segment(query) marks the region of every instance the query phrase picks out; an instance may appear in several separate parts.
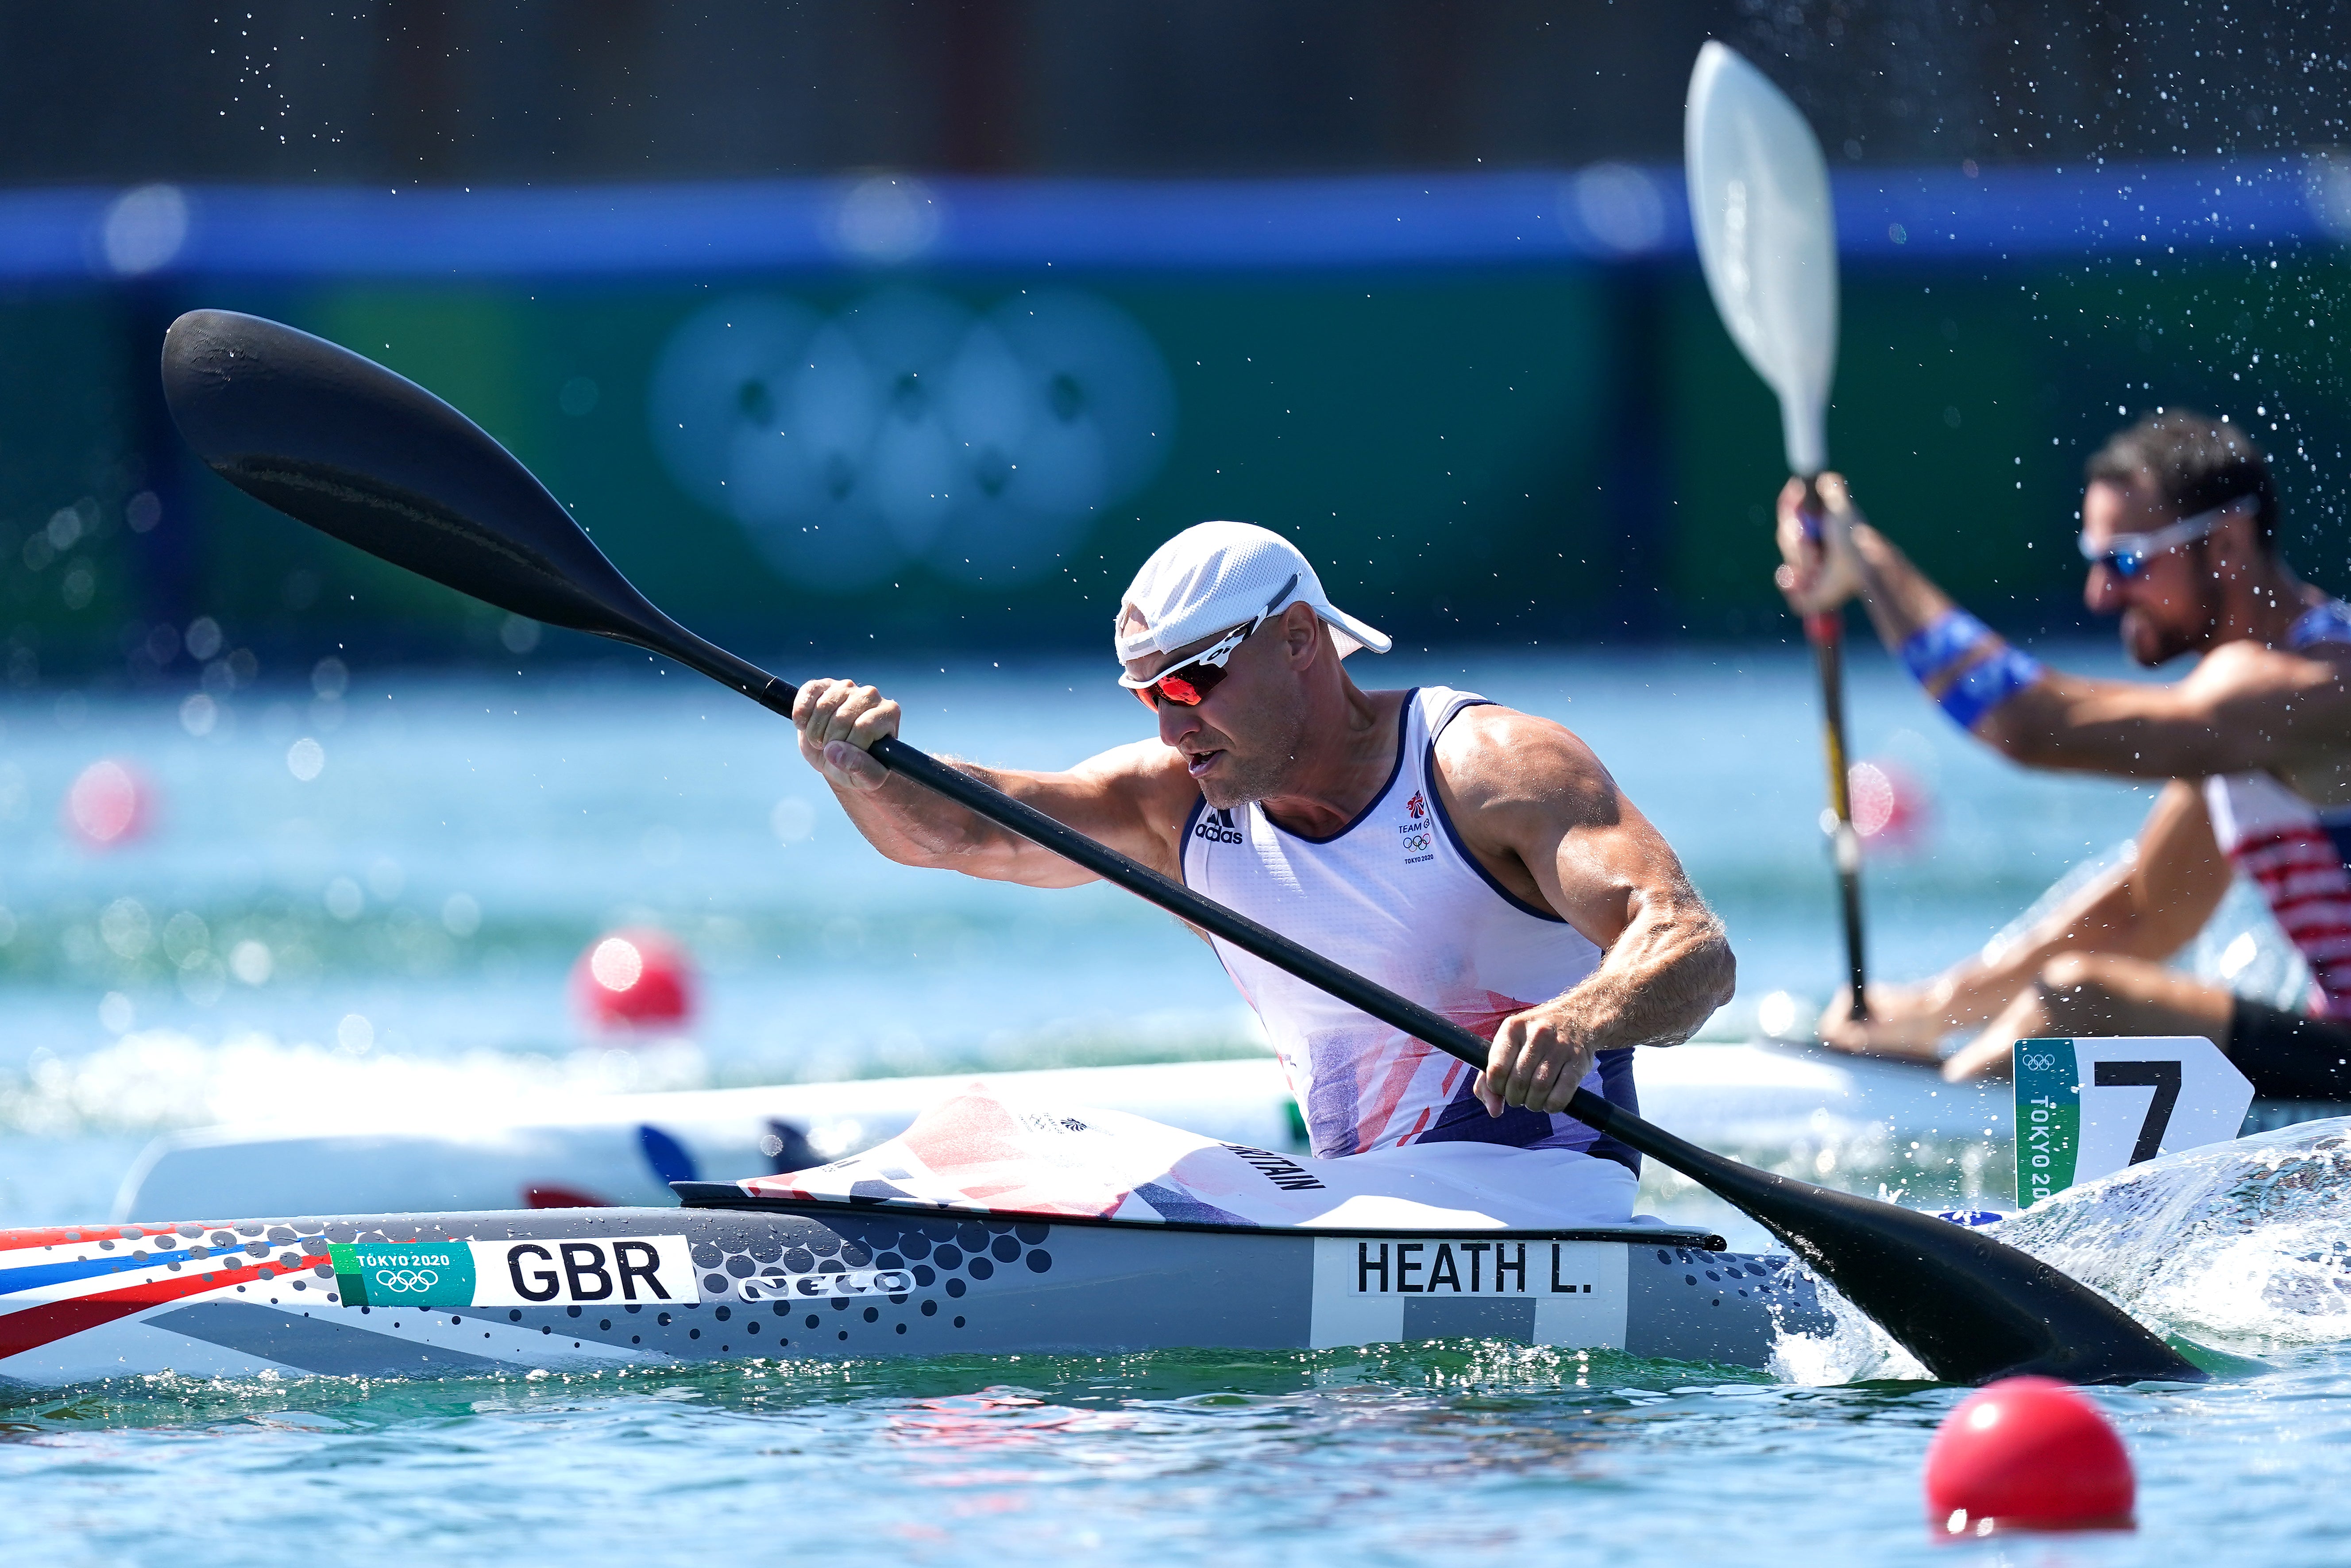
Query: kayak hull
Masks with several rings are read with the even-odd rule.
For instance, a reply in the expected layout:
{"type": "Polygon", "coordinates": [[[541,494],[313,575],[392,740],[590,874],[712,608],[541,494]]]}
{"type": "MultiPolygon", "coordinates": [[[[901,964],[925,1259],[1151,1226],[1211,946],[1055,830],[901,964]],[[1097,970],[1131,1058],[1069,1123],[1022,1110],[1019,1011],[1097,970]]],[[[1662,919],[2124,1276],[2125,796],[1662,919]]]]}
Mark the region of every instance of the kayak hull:
{"type": "Polygon", "coordinates": [[[908,1213],[819,1203],[736,1208],[593,1208],[0,1232],[0,1381],[48,1387],[141,1375],[439,1376],[771,1358],[830,1360],[956,1354],[1113,1354],[1185,1347],[1303,1350],[1463,1336],[1762,1369],[1783,1333],[1825,1335],[1833,1327],[1812,1281],[1786,1259],[1726,1254],[1717,1238],[1655,1226],[1568,1231],[1301,1231],[908,1213]]]}

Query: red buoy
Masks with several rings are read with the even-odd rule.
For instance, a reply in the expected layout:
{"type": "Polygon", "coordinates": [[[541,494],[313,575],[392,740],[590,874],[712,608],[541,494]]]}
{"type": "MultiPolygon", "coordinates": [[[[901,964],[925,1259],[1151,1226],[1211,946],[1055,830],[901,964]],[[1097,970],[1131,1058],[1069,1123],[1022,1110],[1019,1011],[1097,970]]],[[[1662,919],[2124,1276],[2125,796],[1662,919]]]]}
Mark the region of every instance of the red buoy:
{"type": "Polygon", "coordinates": [[[1855,829],[1867,847],[1882,850],[1911,848],[1924,833],[1930,815],[1928,790],[1900,766],[1880,758],[1853,763],[1848,775],[1849,798],[1855,829]]]}
{"type": "Polygon", "coordinates": [[[608,1030],[683,1026],[690,1018],[694,1007],[692,969],[685,953],[663,932],[646,929],[626,929],[601,936],[579,958],[572,974],[572,990],[580,1010],[593,1028],[608,1030]]]}
{"type": "Polygon", "coordinates": [[[1930,1525],[1938,1534],[1980,1535],[2005,1529],[2132,1529],[2136,1483],[2127,1449],[2103,1413],[2074,1387],[2047,1377],[2023,1376],[1998,1381],[1965,1398],[1941,1423],[1926,1454],[1924,1479],[1930,1525]]]}
{"type": "Polygon", "coordinates": [[[69,787],[63,802],[61,815],[66,833],[86,848],[96,852],[114,849],[140,838],[151,822],[153,787],[133,765],[121,759],[103,758],[86,767],[69,787]]]}

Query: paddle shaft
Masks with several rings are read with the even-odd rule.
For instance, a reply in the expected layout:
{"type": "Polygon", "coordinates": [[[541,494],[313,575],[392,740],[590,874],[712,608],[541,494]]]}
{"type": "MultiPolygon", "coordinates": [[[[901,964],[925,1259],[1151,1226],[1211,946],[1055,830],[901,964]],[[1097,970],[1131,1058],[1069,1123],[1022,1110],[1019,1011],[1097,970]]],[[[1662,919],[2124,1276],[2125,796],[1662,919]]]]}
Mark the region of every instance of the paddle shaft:
{"type": "MultiPolygon", "coordinates": [[[[1839,884],[1854,1019],[1866,1019],[1865,946],[1861,907],[1859,837],[1853,822],[1850,792],[1850,761],[1846,745],[1842,662],[1843,620],[1839,612],[1804,616],[1805,634],[1813,650],[1823,698],[1824,743],[1834,822],[1830,833],[1839,884]]],[[[1823,508],[1813,476],[1805,476],[1802,506],[1809,531],[1816,533],[1823,508]]]]}

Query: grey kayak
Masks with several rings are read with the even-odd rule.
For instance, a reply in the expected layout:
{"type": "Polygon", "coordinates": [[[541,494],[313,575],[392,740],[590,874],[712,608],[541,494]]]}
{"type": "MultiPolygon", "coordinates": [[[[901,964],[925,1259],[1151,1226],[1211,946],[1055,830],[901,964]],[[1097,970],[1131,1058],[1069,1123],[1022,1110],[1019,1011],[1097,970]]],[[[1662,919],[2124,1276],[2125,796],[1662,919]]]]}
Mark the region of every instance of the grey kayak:
{"type": "Polygon", "coordinates": [[[765,1358],[839,1360],[949,1354],[1108,1354],[1183,1347],[1309,1350],[1458,1336],[1763,1369],[1782,1334],[1826,1335],[1833,1324],[1811,1278],[1787,1258],[1731,1254],[1707,1232],[1650,1225],[1552,1231],[1314,1231],[904,1212],[860,1204],[793,1201],[745,1208],[735,1188],[687,1189],[687,1208],[612,1208],[107,1226],[0,1232],[0,1381],[50,1387],[137,1375],[464,1375],[765,1358]]]}

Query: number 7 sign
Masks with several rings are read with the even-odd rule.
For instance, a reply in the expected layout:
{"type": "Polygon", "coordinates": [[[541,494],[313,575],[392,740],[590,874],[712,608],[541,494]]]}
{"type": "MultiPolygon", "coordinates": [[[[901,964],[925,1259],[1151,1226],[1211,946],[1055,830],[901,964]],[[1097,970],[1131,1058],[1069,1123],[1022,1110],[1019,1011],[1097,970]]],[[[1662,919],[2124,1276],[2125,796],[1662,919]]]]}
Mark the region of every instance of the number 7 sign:
{"type": "Polygon", "coordinates": [[[2020,1206],[2164,1154],[2237,1137],[2252,1097],[2251,1084],[2212,1042],[2200,1037],[2019,1040],[2014,1048],[2017,1196],[2020,1206]]]}

